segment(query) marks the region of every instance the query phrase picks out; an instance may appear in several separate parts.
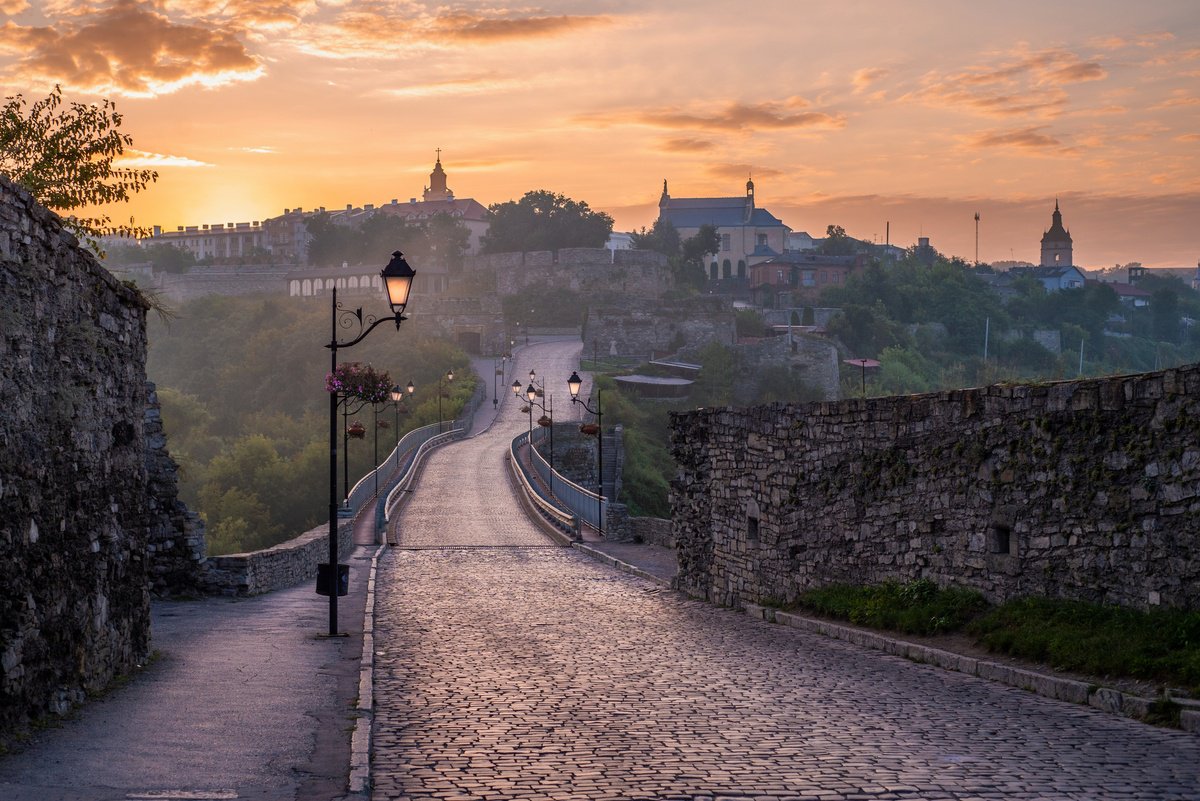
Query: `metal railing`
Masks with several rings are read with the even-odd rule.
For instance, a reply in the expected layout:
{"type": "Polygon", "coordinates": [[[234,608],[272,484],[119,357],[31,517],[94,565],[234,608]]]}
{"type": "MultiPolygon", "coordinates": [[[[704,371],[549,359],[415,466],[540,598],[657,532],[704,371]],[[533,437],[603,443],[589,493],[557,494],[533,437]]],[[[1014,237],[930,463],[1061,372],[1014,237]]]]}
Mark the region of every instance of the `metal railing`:
{"type": "MultiPolygon", "coordinates": [[[[555,502],[542,488],[540,484],[527,474],[526,466],[520,459],[519,452],[529,439],[528,431],[515,438],[510,446],[510,464],[515,476],[526,494],[542,516],[555,526],[578,538],[579,524],[578,516],[563,505],[555,502]]],[[[531,448],[531,453],[536,454],[536,450],[531,448]]]]}
{"type": "Polygon", "coordinates": [[[543,481],[550,488],[553,499],[569,509],[581,520],[599,531],[600,516],[607,516],[608,499],[602,497],[598,505],[596,492],[586,489],[564,477],[552,469],[535,445],[531,450],[533,466],[543,481]]]}

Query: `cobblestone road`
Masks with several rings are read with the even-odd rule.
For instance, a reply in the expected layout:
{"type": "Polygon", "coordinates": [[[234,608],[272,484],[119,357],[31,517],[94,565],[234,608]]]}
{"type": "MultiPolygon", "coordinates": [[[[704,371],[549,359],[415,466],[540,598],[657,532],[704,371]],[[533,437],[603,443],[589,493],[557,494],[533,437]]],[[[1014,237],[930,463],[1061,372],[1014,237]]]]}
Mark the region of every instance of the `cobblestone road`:
{"type": "MultiPolygon", "coordinates": [[[[1152,727],[766,623],[685,598],[597,564],[568,548],[514,547],[389,550],[379,569],[374,772],[376,799],[712,799],[728,798],[881,799],[1200,799],[1200,737],[1152,727]]],[[[468,442],[442,450],[439,470],[454,483],[436,485],[430,470],[418,494],[440,496],[442,513],[402,517],[405,538],[421,545],[452,541],[457,546],[523,543],[536,532],[522,527],[504,477],[482,468],[491,458],[468,442]],[[478,512],[455,511],[451,525],[445,515],[448,498],[478,512]]],[[[492,430],[498,441],[520,429],[511,416],[492,430]]]]}

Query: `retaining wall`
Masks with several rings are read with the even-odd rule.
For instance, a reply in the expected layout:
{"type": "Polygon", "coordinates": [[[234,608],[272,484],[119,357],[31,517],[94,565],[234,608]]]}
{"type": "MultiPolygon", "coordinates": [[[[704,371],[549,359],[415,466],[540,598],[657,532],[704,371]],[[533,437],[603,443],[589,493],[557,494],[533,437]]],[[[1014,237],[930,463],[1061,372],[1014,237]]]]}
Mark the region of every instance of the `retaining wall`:
{"type": "Polygon", "coordinates": [[[707,409],[673,415],[672,446],[680,470],[671,492],[681,588],[722,603],[789,600],[806,588],[837,582],[862,583],[922,578],[976,588],[994,602],[1032,593],[1149,608],[1159,604],[1194,609],[1200,604],[1200,366],[1151,373],[1035,386],[999,386],[933,394],[809,404],[707,409]]]}
{"type": "MultiPolygon", "coordinates": [[[[288,541],[269,548],[253,552],[208,557],[208,568],[204,578],[206,589],[213,594],[252,596],[292,586],[316,577],[318,564],[328,562],[329,526],[326,522],[288,541]]],[[[343,520],[338,523],[338,546],[339,558],[343,558],[353,550],[353,520],[343,520]]]]}

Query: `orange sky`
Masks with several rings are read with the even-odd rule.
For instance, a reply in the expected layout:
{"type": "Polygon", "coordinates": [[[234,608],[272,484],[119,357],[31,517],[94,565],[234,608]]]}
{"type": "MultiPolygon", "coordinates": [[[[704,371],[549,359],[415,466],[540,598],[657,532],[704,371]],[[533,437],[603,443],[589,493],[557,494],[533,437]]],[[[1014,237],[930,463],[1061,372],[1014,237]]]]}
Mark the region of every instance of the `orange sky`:
{"type": "Polygon", "coordinates": [[[71,99],[115,98],[143,163],[157,165],[159,182],[118,213],[149,226],[260,220],[292,207],[359,205],[420,196],[438,146],[455,193],[490,205],[544,187],[610,212],[622,230],[651,224],[664,177],[675,197],[740,195],[752,170],[758,202],[795,229],[821,235],[828,223],[840,223],[854,236],[882,241],[890,219],[892,242],[908,246],[923,232],[943,252],[974,258],[974,213],[980,212],[980,258],[1034,260],[1056,196],[1075,239],[1076,263],[1092,268],[1138,260],[1149,266],[1190,266],[1200,258],[1200,5],[1194,0],[1014,0],[987,4],[945,0],[804,0],[546,0],[537,6],[409,0],[0,0],[0,68],[7,94],[43,95],[57,81],[71,99]]]}

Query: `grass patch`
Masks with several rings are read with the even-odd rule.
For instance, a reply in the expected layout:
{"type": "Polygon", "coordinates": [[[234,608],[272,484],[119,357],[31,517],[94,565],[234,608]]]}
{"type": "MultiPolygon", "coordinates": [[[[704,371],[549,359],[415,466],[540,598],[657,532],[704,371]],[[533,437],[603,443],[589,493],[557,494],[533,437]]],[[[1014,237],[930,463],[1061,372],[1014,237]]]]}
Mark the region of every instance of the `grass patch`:
{"type": "MultiPolygon", "coordinates": [[[[1021,598],[993,608],[975,591],[951,587],[941,588],[926,579],[903,584],[892,582],[871,586],[833,585],[804,593],[790,606],[871,628],[921,635],[963,632],[992,652],[1010,655],[1059,669],[1101,677],[1145,680],[1187,690],[1193,697],[1200,697],[1200,611],[1160,610],[1145,612],[1128,608],[1049,598],[1021,598]]],[[[1158,713],[1164,720],[1179,713],[1165,708],[1158,713]]]]}
{"type": "Polygon", "coordinates": [[[927,635],[958,631],[987,608],[987,603],[978,592],[959,588],[939,588],[934,582],[923,579],[903,584],[892,582],[871,586],[833,585],[804,593],[797,599],[797,606],[826,616],[849,621],[858,625],[912,634],[927,635]]]}
{"type": "Polygon", "coordinates": [[[990,650],[1044,663],[1056,668],[1095,675],[1149,680],[1187,689],[1194,694],[1200,691],[1200,613],[1177,610],[1158,610],[1147,612],[1126,608],[1055,599],[1027,598],[1012,601],[994,609],[971,623],[967,631],[990,650]]]}

